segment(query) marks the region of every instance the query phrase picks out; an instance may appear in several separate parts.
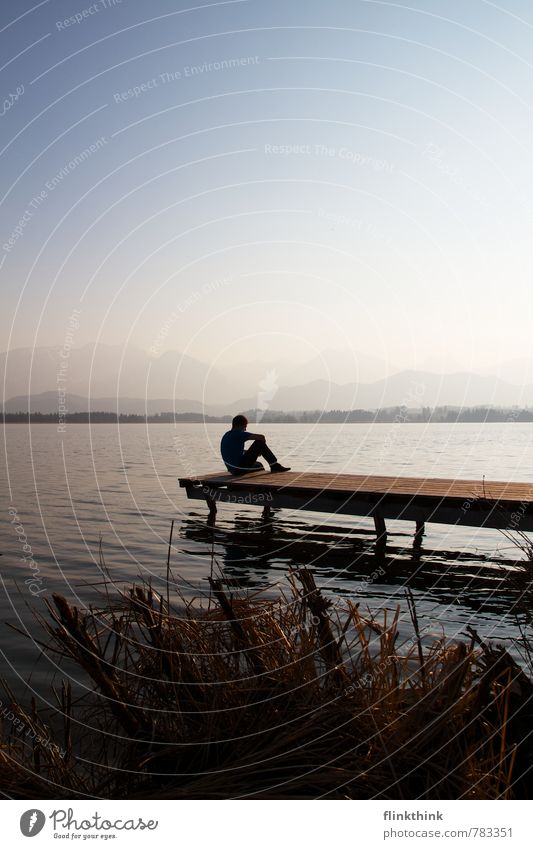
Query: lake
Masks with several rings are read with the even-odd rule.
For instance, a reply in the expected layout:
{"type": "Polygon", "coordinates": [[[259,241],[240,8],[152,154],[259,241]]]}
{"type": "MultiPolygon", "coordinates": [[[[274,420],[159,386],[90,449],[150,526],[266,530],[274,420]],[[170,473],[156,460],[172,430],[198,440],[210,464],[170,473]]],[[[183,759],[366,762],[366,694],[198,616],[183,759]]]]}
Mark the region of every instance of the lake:
{"type": "MultiPolygon", "coordinates": [[[[32,640],[43,636],[33,612],[45,613],[44,597],[57,590],[82,607],[102,602],[102,556],[112,582],[121,589],[140,577],[152,579],[155,588],[166,593],[166,558],[171,519],[176,519],[171,563],[177,589],[188,598],[206,596],[212,560],[227,585],[272,593],[285,586],[288,566],[307,566],[313,570],[318,585],[335,601],[349,595],[374,611],[400,605],[405,612],[405,586],[411,586],[426,641],[443,633],[460,636],[469,623],[485,637],[508,643],[517,633],[517,615],[523,622],[527,616],[514,562],[525,559],[522,551],[499,531],[428,525],[420,552],[412,549],[413,524],[388,521],[389,542],[386,566],[378,571],[374,551],[373,520],[276,510],[271,526],[264,525],[258,507],[220,505],[215,530],[206,525],[207,511],[201,502],[187,500],[176,479],[221,469],[218,446],[225,425],[68,425],[65,434],[59,434],[55,425],[4,425],[3,430],[1,556],[2,587],[0,625],[3,674],[19,692],[28,680],[37,694],[55,668],[55,659],[41,653],[32,640]],[[6,626],[7,621],[27,632],[28,640],[6,626]]],[[[528,424],[397,424],[250,425],[250,429],[264,431],[281,461],[299,470],[507,480],[533,481],[533,427],[528,424]]],[[[400,634],[410,633],[410,624],[402,612],[400,634]]]]}

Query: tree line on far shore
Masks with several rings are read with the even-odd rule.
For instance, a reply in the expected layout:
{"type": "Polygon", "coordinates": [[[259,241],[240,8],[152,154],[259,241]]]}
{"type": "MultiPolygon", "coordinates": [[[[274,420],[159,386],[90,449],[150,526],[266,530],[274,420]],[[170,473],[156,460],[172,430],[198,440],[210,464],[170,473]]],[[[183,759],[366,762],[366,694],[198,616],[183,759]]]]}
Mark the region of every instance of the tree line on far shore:
{"type": "MultiPolygon", "coordinates": [[[[499,422],[503,423],[526,422],[533,422],[533,408],[464,407],[442,406],[411,409],[404,406],[395,406],[374,410],[332,410],[328,411],[316,410],[286,413],[282,411],[244,411],[251,423],[336,423],[450,423],[459,422],[466,423],[499,422]]],[[[64,415],[21,412],[0,414],[4,423],[50,423],[54,424],[77,423],[230,423],[233,415],[213,416],[195,412],[185,413],[165,412],[151,415],[129,414],[120,414],[101,411],[68,413],[64,415]]]]}

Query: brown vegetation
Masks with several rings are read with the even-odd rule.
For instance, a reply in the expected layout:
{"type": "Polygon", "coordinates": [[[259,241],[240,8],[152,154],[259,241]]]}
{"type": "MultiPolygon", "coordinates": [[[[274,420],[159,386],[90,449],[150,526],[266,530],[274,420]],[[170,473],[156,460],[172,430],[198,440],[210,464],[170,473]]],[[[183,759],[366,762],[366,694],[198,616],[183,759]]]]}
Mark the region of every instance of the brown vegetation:
{"type": "Polygon", "coordinates": [[[525,796],[525,777],[530,761],[528,743],[533,686],[505,650],[482,644],[473,630],[470,641],[449,643],[442,638],[428,648],[422,645],[412,599],[413,640],[398,652],[398,615],[366,616],[353,601],[335,609],[319,592],[308,569],[290,573],[290,593],[275,600],[228,592],[218,580],[211,580],[211,599],[203,607],[182,601],[178,611],[148,586],[138,586],[97,610],[81,611],[55,594],[46,626],[54,650],[79,665],[95,690],[81,700],[73,699],[67,683],[58,695],[60,727],[45,725],[34,706],[27,712],[12,700],[10,710],[35,731],[31,744],[4,721],[0,758],[3,794],[21,798],[200,798],[493,799],[525,796]]]}

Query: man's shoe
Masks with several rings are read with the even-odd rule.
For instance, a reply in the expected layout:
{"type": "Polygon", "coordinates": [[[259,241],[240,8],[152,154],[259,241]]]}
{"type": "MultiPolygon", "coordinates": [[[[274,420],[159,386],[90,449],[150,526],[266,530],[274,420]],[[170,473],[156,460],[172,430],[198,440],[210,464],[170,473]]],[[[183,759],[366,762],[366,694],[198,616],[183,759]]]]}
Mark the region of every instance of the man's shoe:
{"type": "Polygon", "coordinates": [[[290,467],[285,467],[278,462],[276,462],[271,465],[270,470],[273,473],[277,473],[290,471],[290,467]]]}

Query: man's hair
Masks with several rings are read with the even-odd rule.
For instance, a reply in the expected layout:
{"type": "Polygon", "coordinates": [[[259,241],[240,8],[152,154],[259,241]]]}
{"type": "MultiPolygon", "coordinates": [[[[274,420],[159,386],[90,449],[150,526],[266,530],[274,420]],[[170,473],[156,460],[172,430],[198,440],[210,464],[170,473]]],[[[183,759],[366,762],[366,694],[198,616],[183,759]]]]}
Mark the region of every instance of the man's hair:
{"type": "Polygon", "coordinates": [[[248,420],[244,415],[240,414],[233,418],[232,423],[232,428],[240,428],[248,425],[248,420]]]}

